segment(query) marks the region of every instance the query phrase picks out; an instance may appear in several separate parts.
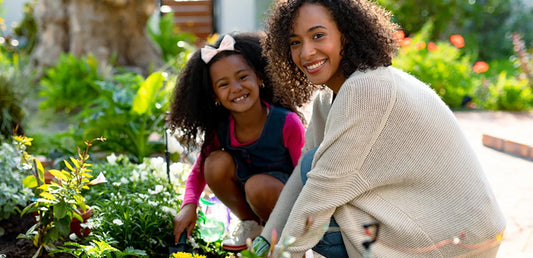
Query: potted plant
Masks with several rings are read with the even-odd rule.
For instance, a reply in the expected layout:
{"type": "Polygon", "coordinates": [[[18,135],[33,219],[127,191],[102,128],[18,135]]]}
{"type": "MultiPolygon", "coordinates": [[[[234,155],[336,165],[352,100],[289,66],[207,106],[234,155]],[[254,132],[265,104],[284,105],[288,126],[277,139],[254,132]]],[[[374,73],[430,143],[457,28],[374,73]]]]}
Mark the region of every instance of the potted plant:
{"type": "MultiPolygon", "coordinates": [[[[85,141],[86,148],[83,152],[78,147],[78,158],[70,158],[70,163],[67,159],[64,162],[67,169],[48,171],[58,180],[53,180],[46,184],[44,178],[44,169],[41,163],[35,158],[28,156],[27,162],[32,166],[34,175],[26,177],[23,181],[24,187],[35,188],[36,199],[26,207],[21,214],[32,213],[37,213],[38,217],[35,224],[24,234],[20,234],[17,238],[24,238],[32,240],[34,244],[38,249],[35,256],[38,256],[44,249],[48,251],[55,249],[54,242],[64,239],[71,231],[71,222],[77,219],[80,223],[86,219],[83,214],[90,210],[86,203],[82,191],[88,189],[90,185],[105,182],[103,175],[99,175],[97,179],[90,181],[92,177],[90,167],[92,165],[87,162],[89,158],[88,152],[94,141],[105,141],[105,138],[100,137],[89,141],[85,141]]],[[[84,232],[79,231],[79,236],[85,236],[84,232]]],[[[28,139],[25,137],[19,137],[23,141],[28,139]]]]}

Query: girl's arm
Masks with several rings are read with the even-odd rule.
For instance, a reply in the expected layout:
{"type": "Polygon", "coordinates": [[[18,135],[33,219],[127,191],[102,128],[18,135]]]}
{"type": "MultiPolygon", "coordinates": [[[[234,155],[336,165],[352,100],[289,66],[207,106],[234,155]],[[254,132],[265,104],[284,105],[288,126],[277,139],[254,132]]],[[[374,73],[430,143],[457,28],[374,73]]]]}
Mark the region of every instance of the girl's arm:
{"type": "Polygon", "coordinates": [[[305,140],[304,139],[305,129],[301,121],[296,113],[291,112],[287,114],[283,130],[283,138],[285,147],[287,147],[291,156],[292,161],[294,166],[296,166],[301,155],[302,148],[304,145],[305,140]]]}
{"type": "Polygon", "coordinates": [[[206,185],[205,179],[203,175],[203,172],[200,166],[203,162],[200,154],[198,156],[193,166],[186,182],[186,187],[184,196],[182,204],[182,207],[188,204],[192,204],[197,205],[204,189],[206,185]]]}
{"type": "MultiPolygon", "coordinates": [[[[207,183],[206,182],[202,165],[204,160],[201,154],[203,149],[198,156],[193,166],[186,182],[186,186],[182,207],[190,203],[197,205],[207,183]]],[[[206,147],[206,158],[210,152],[216,150],[220,148],[220,144],[217,136],[215,135],[213,139],[212,144],[206,147]]]]}

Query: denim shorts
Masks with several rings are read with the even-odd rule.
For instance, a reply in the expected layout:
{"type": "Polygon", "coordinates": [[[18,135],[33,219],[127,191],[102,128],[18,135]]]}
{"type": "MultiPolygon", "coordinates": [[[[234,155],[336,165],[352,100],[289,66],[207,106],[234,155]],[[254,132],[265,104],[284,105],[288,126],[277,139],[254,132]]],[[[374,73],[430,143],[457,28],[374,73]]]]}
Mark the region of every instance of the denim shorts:
{"type": "Polygon", "coordinates": [[[233,158],[236,165],[236,176],[239,181],[243,184],[251,177],[254,175],[259,174],[264,174],[269,175],[277,179],[283,183],[285,185],[287,181],[290,176],[290,174],[279,171],[272,171],[257,173],[253,173],[249,171],[249,167],[246,165],[241,161],[239,159],[232,155],[233,158]]]}
{"type": "MultiPolygon", "coordinates": [[[[348,256],[345,246],[343,242],[342,236],[340,231],[329,231],[324,234],[322,239],[312,248],[312,250],[326,257],[336,257],[343,258],[348,256]]],[[[312,162],[316,151],[318,147],[315,147],[303,155],[301,163],[301,174],[302,182],[305,186],[307,179],[307,174],[311,169],[312,162]]],[[[331,228],[339,228],[339,226],[336,222],[332,216],[329,226],[331,228]]]]}

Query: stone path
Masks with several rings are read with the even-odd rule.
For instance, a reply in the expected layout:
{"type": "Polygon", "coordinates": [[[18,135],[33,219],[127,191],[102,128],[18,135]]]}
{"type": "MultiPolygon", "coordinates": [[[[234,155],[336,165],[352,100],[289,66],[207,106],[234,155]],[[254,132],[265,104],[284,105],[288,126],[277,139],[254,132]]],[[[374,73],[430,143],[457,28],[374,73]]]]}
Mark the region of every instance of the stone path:
{"type": "Polygon", "coordinates": [[[455,112],[456,116],[467,137],[478,154],[494,192],[507,220],[507,226],[502,243],[498,253],[498,257],[533,257],[533,159],[524,158],[520,155],[511,154],[488,147],[482,144],[482,138],[483,134],[492,136],[499,139],[512,141],[525,146],[533,146],[533,113],[493,112],[455,112]]]}

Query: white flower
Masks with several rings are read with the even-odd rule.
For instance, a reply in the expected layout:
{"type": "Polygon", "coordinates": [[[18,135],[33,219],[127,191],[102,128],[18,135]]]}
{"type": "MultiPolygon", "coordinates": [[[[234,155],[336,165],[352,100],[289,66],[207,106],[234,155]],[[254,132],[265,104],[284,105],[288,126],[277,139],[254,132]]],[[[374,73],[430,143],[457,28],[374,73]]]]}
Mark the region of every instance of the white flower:
{"type": "Polygon", "coordinates": [[[73,241],[79,240],[78,239],[78,238],[76,234],[75,233],[71,233],[69,236],[69,239],[73,241]]]}
{"type": "Polygon", "coordinates": [[[150,159],[149,164],[150,162],[150,168],[159,172],[161,171],[165,171],[166,167],[166,163],[164,159],[161,157],[158,157],[150,159]]]}
{"type": "Polygon", "coordinates": [[[136,171],[138,170],[133,170],[131,176],[132,181],[139,181],[139,172],[136,171]]]}
{"type": "Polygon", "coordinates": [[[183,147],[175,137],[169,133],[168,129],[167,131],[168,147],[168,151],[171,153],[183,153],[184,149],[183,147]]]}
{"type": "Polygon", "coordinates": [[[158,205],[158,202],[150,201],[148,201],[149,204],[154,207],[158,205]]]}
{"type": "Polygon", "coordinates": [[[123,222],[119,219],[115,219],[114,218],[113,223],[119,226],[123,225],[123,222]]]}
{"type": "Polygon", "coordinates": [[[163,212],[172,214],[172,215],[174,218],[177,214],[176,210],[172,208],[166,206],[162,206],[161,208],[163,212]]]}
{"type": "MultiPolygon", "coordinates": [[[[113,182],[112,185],[115,186],[120,186],[121,184],[121,182],[113,182]]],[[[124,179],[126,178],[121,178],[124,179]]]]}
{"type": "Polygon", "coordinates": [[[149,189],[148,192],[153,195],[156,194],[157,194],[163,191],[164,190],[164,186],[160,185],[156,185],[155,188],[155,190],[153,190],[149,189]]]}
{"type": "Polygon", "coordinates": [[[128,184],[129,183],[128,179],[127,179],[123,177],[121,177],[120,182],[120,183],[124,184],[128,184]]]}
{"type": "Polygon", "coordinates": [[[103,173],[101,171],[100,173],[97,177],[97,178],[93,180],[88,183],[90,185],[95,185],[100,183],[104,183],[107,182],[107,181],[103,173]]]}
{"type": "Polygon", "coordinates": [[[198,246],[200,245],[196,243],[193,237],[190,237],[189,240],[189,242],[193,248],[193,249],[197,249],[201,247],[198,246]]]}
{"type": "Polygon", "coordinates": [[[22,169],[24,170],[28,170],[32,169],[32,166],[29,164],[24,163],[23,165],[22,163],[22,169]]]}
{"type": "Polygon", "coordinates": [[[117,158],[113,152],[112,154],[106,157],[106,158],[108,162],[109,163],[113,165],[117,164],[116,163],[117,158]]]}

